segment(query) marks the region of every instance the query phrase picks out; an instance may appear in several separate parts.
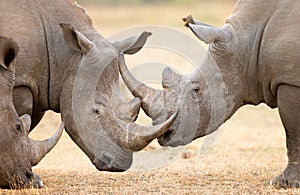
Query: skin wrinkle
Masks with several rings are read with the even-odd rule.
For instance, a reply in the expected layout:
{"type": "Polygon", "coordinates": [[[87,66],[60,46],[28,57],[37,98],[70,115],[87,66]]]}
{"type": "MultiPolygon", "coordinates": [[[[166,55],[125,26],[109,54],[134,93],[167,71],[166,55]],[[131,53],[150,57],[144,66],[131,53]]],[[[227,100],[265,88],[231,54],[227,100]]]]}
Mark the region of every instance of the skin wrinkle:
{"type": "MultiPolygon", "coordinates": [[[[48,66],[48,74],[49,72],[48,76],[47,81],[48,79],[48,93],[47,98],[48,96],[47,104],[48,102],[48,108],[52,109],[51,108],[51,104],[50,91],[51,70],[50,67],[51,61],[49,52],[49,48],[47,31],[45,23],[43,18],[43,14],[39,13],[38,13],[40,21],[41,21],[42,25],[43,32],[45,41],[45,45],[47,49],[46,48],[47,53],[46,51],[46,57],[48,61],[47,68],[48,66]]],[[[52,55],[56,55],[56,54],[55,50],[52,54],[52,55]]],[[[42,10],[44,10],[41,7],[39,8],[42,10]]],[[[49,17],[48,15],[47,17],[49,17]]]]}
{"type": "Polygon", "coordinates": [[[246,68],[242,71],[244,74],[244,81],[243,81],[245,89],[244,104],[252,104],[256,105],[260,103],[265,102],[272,107],[277,105],[268,104],[270,101],[266,101],[264,89],[262,87],[262,77],[266,74],[264,69],[260,62],[261,50],[261,46],[265,31],[268,25],[271,18],[275,13],[278,7],[278,0],[272,0],[272,3],[268,3],[268,9],[265,10],[259,3],[255,4],[250,4],[244,0],[240,0],[237,4],[233,13],[226,21],[232,25],[235,30],[235,35],[238,39],[236,50],[238,58],[238,66],[246,68]],[[252,13],[247,13],[250,15],[245,15],[245,10],[256,10],[250,6],[256,7],[256,8],[261,11],[257,11],[255,17],[252,17],[249,21],[249,18],[252,13]],[[243,24],[248,23],[248,26],[243,24]],[[239,57],[244,56],[244,59],[239,57]],[[248,40],[255,40],[249,42],[248,40]],[[246,51],[250,50],[250,52],[246,51]]]}
{"type": "MultiPolygon", "coordinates": [[[[197,71],[208,75],[203,78],[200,73],[196,79],[201,80],[205,80],[206,85],[213,85],[217,87],[211,87],[207,86],[207,89],[203,90],[205,96],[199,99],[210,99],[210,104],[218,105],[221,102],[227,105],[225,112],[222,112],[223,116],[212,116],[209,123],[213,125],[211,127],[207,127],[208,129],[201,131],[208,132],[205,134],[200,134],[203,136],[211,133],[215,131],[218,126],[220,125],[232,115],[239,103],[231,100],[236,96],[230,95],[230,87],[228,90],[228,83],[226,83],[226,78],[231,78],[231,71],[226,72],[227,75],[224,74],[225,71],[221,70],[222,75],[217,75],[220,74],[217,69],[221,67],[214,67],[220,63],[220,64],[224,63],[223,59],[224,59],[225,52],[219,53],[212,52],[210,49],[207,54],[207,59],[204,60],[205,64],[200,65],[197,71]],[[219,90],[224,90],[223,96],[215,96],[216,94],[220,95],[219,90]],[[221,59],[221,61],[215,61],[215,59],[221,59]],[[218,86],[214,83],[221,83],[218,86]],[[224,86],[222,88],[221,85],[223,82],[224,86]],[[225,103],[223,99],[225,96],[225,103]],[[208,81],[204,79],[210,79],[208,81]],[[210,98],[213,96],[213,100],[210,98]],[[209,74],[207,73],[211,73],[212,75],[209,74]]],[[[211,45],[210,48],[213,48],[213,51],[219,49],[215,46],[221,45],[224,49],[223,43],[219,44],[211,45]]],[[[215,108],[216,112],[221,112],[223,108],[220,108],[226,105],[220,105],[215,108]]],[[[212,110],[211,105],[206,107],[210,107],[209,110],[212,110]]],[[[225,67],[229,66],[225,62],[225,67]]]]}
{"type": "MultiPolygon", "coordinates": [[[[47,92],[48,92],[48,103],[49,107],[47,108],[55,111],[60,113],[59,104],[59,100],[61,88],[61,85],[57,83],[57,80],[60,80],[65,77],[68,70],[64,70],[65,67],[69,69],[74,66],[73,61],[69,61],[75,53],[68,48],[56,47],[59,46],[57,38],[53,36],[61,33],[61,29],[58,24],[64,22],[59,17],[61,15],[56,15],[50,14],[51,10],[46,10],[41,7],[40,3],[34,3],[38,8],[40,17],[41,15],[45,36],[46,46],[47,50],[48,62],[47,62],[49,70],[48,71],[49,84],[47,92]],[[60,52],[63,50],[67,50],[69,52],[60,52]]],[[[84,9],[77,6],[73,0],[69,0],[61,3],[67,4],[61,6],[69,6],[73,7],[69,10],[80,10],[81,12],[78,22],[75,22],[79,28],[77,29],[80,31],[93,41],[104,39],[99,33],[95,31],[91,25],[91,20],[89,16],[85,13],[84,9]],[[83,17],[86,23],[79,22],[83,17]],[[73,3],[68,3],[68,1],[71,2],[73,3]]],[[[71,16],[69,16],[73,19],[67,21],[70,22],[75,18],[71,16]]],[[[65,14],[69,14],[69,12],[65,12],[65,14]]],[[[76,53],[80,56],[81,54],[76,53]]],[[[63,41],[62,39],[58,41],[63,41]]]]}
{"type": "MultiPolygon", "coordinates": [[[[80,61],[83,56],[83,55],[77,52],[71,51],[69,48],[67,49],[59,47],[55,47],[55,43],[53,48],[48,50],[56,50],[55,54],[60,54],[62,50],[67,50],[67,56],[66,54],[63,58],[56,56],[51,58],[53,62],[53,63],[50,64],[50,75],[54,75],[50,77],[50,83],[52,83],[50,86],[50,101],[52,106],[49,109],[60,111],[59,107],[60,103],[61,91],[63,86],[59,84],[57,84],[57,80],[66,79],[64,78],[68,77],[70,72],[73,72],[77,70],[80,65],[78,62],[80,61]],[[60,59],[62,60],[62,62],[57,62],[61,60],[57,60],[60,59]]],[[[95,58],[94,60],[94,64],[97,64],[97,62],[95,58]]]]}

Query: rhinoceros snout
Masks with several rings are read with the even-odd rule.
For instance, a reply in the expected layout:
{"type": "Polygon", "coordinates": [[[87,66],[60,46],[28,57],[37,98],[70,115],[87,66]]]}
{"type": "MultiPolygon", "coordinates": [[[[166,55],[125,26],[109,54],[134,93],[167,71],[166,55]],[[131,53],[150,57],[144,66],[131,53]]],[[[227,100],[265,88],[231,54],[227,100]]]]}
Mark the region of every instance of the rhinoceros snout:
{"type": "Polygon", "coordinates": [[[15,189],[19,189],[26,188],[30,186],[31,186],[32,182],[34,178],[34,176],[33,172],[29,169],[18,169],[12,174],[11,179],[11,181],[9,183],[9,187],[15,189]]]}
{"type": "Polygon", "coordinates": [[[113,165],[113,161],[112,161],[105,156],[104,155],[103,159],[99,160],[101,159],[94,160],[93,163],[99,171],[103,171],[116,172],[123,172],[127,170],[128,169],[118,168],[113,165]]]}
{"type": "Polygon", "coordinates": [[[96,166],[99,171],[103,171],[114,172],[122,172],[126,171],[126,170],[110,166],[106,165],[105,165],[101,167],[96,166]]]}

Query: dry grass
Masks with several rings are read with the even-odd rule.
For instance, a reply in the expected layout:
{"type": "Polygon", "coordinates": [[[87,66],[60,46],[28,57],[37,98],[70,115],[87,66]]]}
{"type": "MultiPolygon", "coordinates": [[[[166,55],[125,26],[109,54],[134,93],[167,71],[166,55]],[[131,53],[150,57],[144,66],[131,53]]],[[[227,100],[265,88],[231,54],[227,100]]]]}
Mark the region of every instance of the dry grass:
{"type": "MultiPolygon", "coordinates": [[[[12,190],[0,190],[5,194],[298,194],[300,190],[290,189],[286,190],[282,189],[275,189],[269,185],[269,180],[280,172],[285,166],[287,160],[284,139],[284,133],[276,110],[272,110],[263,105],[256,107],[248,106],[239,110],[236,115],[226,123],[216,147],[202,158],[198,156],[199,147],[201,147],[200,141],[194,142],[189,148],[190,155],[186,158],[179,157],[176,161],[160,169],[149,171],[117,173],[112,173],[98,172],[89,161],[86,157],[69,138],[65,133],[56,147],[50,154],[45,157],[39,165],[34,168],[35,173],[39,174],[42,178],[45,185],[45,189],[35,190],[35,189],[16,191],[12,190]]],[[[45,131],[58,126],[60,120],[59,115],[49,112],[32,136],[35,138],[42,138],[53,132],[45,131]]]]}
{"type": "MultiPolygon", "coordinates": [[[[201,144],[201,140],[193,143],[186,154],[172,163],[158,170],[138,172],[112,173],[98,172],[87,158],[65,133],[53,151],[45,157],[39,165],[34,168],[35,173],[41,176],[45,185],[44,189],[37,190],[33,189],[17,191],[13,190],[1,190],[0,194],[299,194],[300,190],[290,189],[286,190],[280,189],[275,189],[269,185],[269,180],[281,172],[284,168],[287,160],[286,155],[284,131],[276,110],[272,110],[264,106],[253,107],[249,106],[239,110],[225,125],[218,142],[214,148],[201,159],[197,153],[201,144]]],[[[167,25],[184,30],[180,18],[190,13],[194,14],[198,18],[202,18],[211,23],[218,25],[223,23],[225,18],[232,10],[234,4],[222,2],[205,3],[188,7],[149,6],[145,7],[119,7],[115,8],[105,7],[88,7],[88,12],[93,19],[95,25],[101,33],[107,36],[128,27],[140,25],[167,25]]],[[[54,129],[58,127],[60,121],[59,115],[49,112],[31,136],[35,138],[44,138],[53,133],[54,129]]]]}

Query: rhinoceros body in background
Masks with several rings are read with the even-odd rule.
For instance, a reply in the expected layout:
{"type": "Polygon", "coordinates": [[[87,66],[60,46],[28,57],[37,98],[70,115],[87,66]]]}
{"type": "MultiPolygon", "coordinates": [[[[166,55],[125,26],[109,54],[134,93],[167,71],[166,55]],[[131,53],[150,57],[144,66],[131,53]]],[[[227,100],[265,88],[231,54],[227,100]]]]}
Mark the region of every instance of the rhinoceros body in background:
{"type": "Polygon", "coordinates": [[[28,136],[31,120],[29,115],[24,115],[19,118],[17,113],[13,104],[13,98],[12,94],[15,77],[15,61],[18,51],[18,46],[13,40],[6,38],[0,36],[0,92],[1,96],[0,105],[0,187],[12,187],[16,188],[29,186],[33,182],[34,185],[40,186],[39,180],[32,172],[31,167],[37,164],[55,145],[59,139],[62,133],[63,125],[60,128],[52,138],[44,141],[35,141],[29,138],[28,136]]]}
{"type": "Polygon", "coordinates": [[[141,99],[143,108],[148,115],[154,120],[154,124],[162,121],[171,113],[178,111],[178,116],[168,132],[159,138],[160,145],[173,146],[184,145],[199,137],[206,135],[216,130],[220,125],[234,114],[237,109],[246,104],[256,104],[265,103],[273,108],[278,107],[282,122],[286,132],[289,163],[283,173],[272,180],[270,184],[286,187],[299,187],[300,179],[300,81],[300,11],[300,4],[295,0],[240,0],[237,4],[233,13],[227,20],[226,24],[217,28],[196,20],[191,17],[184,18],[186,24],[199,39],[210,45],[208,50],[201,63],[193,73],[186,75],[178,75],[169,68],[164,69],[162,82],[164,90],[155,90],[139,82],[129,73],[125,63],[120,63],[120,68],[123,79],[134,96],[141,99]],[[199,121],[196,126],[192,126],[193,121],[199,121]],[[190,129],[196,128],[192,135],[190,129]]]}
{"type": "Polygon", "coordinates": [[[140,101],[138,97],[129,103],[122,103],[115,98],[115,85],[118,81],[118,62],[120,52],[124,53],[133,54],[141,49],[149,34],[145,32],[138,37],[133,37],[113,44],[104,39],[93,27],[91,20],[80,6],[73,0],[55,1],[39,0],[9,1],[0,1],[0,35],[15,39],[20,48],[16,66],[16,79],[13,93],[16,110],[20,114],[29,113],[32,117],[32,124],[31,129],[38,123],[43,116],[45,111],[50,110],[62,113],[62,118],[65,123],[66,130],[74,142],[85,152],[97,169],[107,171],[125,171],[131,166],[133,151],[139,151],[154,139],[165,132],[175,116],[163,124],[152,127],[141,127],[134,123],[140,107],[140,101]],[[77,94],[91,87],[90,83],[99,78],[93,76],[98,70],[100,77],[95,89],[88,90],[82,94],[77,94]],[[91,106],[91,97],[95,100],[91,106]],[[80,79],[75,76],[81,74],[80,79]],[[81,116],[74,116],[74,112],[81,116]]]}

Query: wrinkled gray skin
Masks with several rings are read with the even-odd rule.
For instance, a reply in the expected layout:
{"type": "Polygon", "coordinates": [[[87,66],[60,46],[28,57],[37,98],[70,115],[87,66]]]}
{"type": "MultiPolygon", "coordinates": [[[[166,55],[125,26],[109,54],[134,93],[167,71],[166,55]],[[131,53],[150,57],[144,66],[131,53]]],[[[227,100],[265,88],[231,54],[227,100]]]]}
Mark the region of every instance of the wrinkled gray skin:
{"type": "Polygon", "coordinates": [[[246,104],[256,104],[264,103],[273,108],[278,107],[282,122],[285,128],[289,163],[283,173],[272,180],[270,184],[281,187],[299,187],[300,181],[300,106],[299,102],[300,96],[300,44],[299,39],[300,25],[299,21],[300,15],[300,4],[294,0],[240,0],[237,4],[233,14],[227,19],[226,24],[220,27],[214,27],[196,20],[190,16],[184,19],[187,25],[199,39],[209,44],[209,48],[201,63],[193,73],[186,75],[179,75],[173,72],[170,68],[166,68],[163,73],[163,83],[164,90],[155,90],[140,83],[132,77],[124,63],[120,63],[120,69],[124,80],[134,96],[141,98],[143,108],[148,115],[154,120],[154,124],[162,121],[171,113],[177,110],[178,116],[168,132],[159,138],[160,144],[167,146],[176,146],[186,144],[197,138],[212,132],[235,113],[237,109],[246,104]],[[225,111],[223,116],[213,119],[214,123],[211,125],[212,107],[220,102],[224,102],[225,111]],[[217,89],[223,95],[215,97],[213,103],[211,94],[216,94],[214,89],[209,89],[209,84],[225,87],[217,89]],[[191,135],[189,126],[192,118],[196,121],[197,117],[199,122],[195,132],[191,135]],[[199,113],[195,118],[196,112],[191,111],[183,112],[181,108],[192,108],[196,101],[199,113]],[[210,83],[205,82],[204,74],[209,76],[210,83]],[[215,64],[220,71],[221,75],[216,71],[215,64]]]}
{"type": "Polygon", "coordinates": [[[52,138],[42,141],[37,141],[33,140],[28,137],[31,121],[30,115],[25,114],[19,118],[17,113],[13,104],[13,98],[12,94],[15,77],[15,61],[18,51],[18,45],[11,39],[5,38],[0,36],[0,92],[1,96],[0,105],[0,187],[5,187],[18,188],[27,187],[33,185],[40,188],[42,184],[39,178],[33,174],[31,167],[37,164],[55,145],[59,139],[62,133],[63,125],[60,128],[52,138]]]}
{"type": "Polygon", "coordinates": [[[36,126],[47,110],[52,110],[56,112],[60,112],[65,123],[67,132],[75,143],[84,151],[98,170],[109,171],[125,171],[131,166],[133,151],[139,151],[157,137],[162,135],[174,120],[176,113],[167,121],[154,127],[146,127],[138,126],[134,122],[138,114],[141,102],[138,98],[128,103],[124,103],[115,96],[115,86],[118,81],[118,63],[120,54],[134,54],[142,48],[147,38],[150,34],[145,32],[138,37],[134,37],[114,43],[107,42],[93,27],[91,20],[86,14],[84,10],[72,0],[57,1],[39,0],[13,0],[9,1],[0,1],[0,34],[14,38],[20,46],[20,50],[16,66],[16,80],[13,93],[16,110],[20,114],[29,113],[32,117],[31,130],[36,126]],[[92,89],[85,93],[79,94],[86,89],[98,78],[91,75],[99,71],[99,77],[94,98],[92,89]],[[81,78],[76,77],[77,73],[82,73],[81,78]],[[86,74],[92,68],[96,70],[86,74]],[[90,105],[93,97],[94,104],[90,105]],[[80,83],[74,86],[75,81],[80,83]]]}

